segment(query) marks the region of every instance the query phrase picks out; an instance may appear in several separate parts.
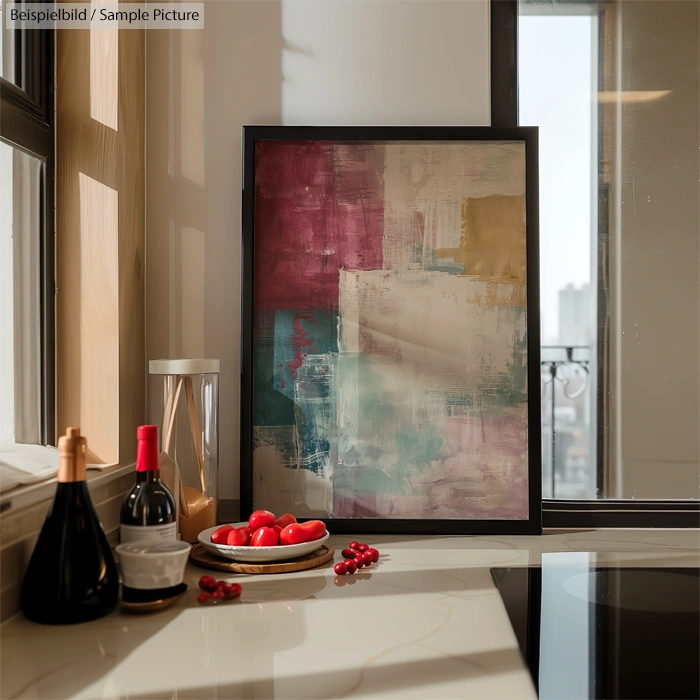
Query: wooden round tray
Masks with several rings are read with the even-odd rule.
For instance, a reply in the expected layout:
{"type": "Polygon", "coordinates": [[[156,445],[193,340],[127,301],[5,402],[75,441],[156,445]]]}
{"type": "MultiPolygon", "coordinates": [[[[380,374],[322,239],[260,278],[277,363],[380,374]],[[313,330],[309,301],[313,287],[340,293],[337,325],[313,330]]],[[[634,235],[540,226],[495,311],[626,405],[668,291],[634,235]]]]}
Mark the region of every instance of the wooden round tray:
{"type": "Polygon", "coordinates": [[[220,558],[208,552],[201,544],[197,544],[192,549],[189,556],[191,563],[202,568],[242,574],[272,574],[285,573],[305,570],[317,567],[333,559],[335,549],[332,545],[323,545],[318,549],[311,553],[287,562],[277,562],[254,564],[250,563],[236,562],[220,558]]]}

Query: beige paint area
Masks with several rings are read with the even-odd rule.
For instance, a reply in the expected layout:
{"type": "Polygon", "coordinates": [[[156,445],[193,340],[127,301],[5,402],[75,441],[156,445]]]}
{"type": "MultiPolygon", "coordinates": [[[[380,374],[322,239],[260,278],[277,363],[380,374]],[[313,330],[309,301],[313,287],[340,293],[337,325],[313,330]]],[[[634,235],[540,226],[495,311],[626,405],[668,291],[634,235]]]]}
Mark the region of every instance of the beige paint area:
{"type": "Polygon", "coordinates": [[[454,143],[438,142],[429,144],[411,143],[385,145],[384,199],[383,269],[395,271],[421,270],[446,272],[454,276],[465,276],[484,281],[509,284],[513,292],[506,298],[492,293],[483,299],[485,306],[526,306],[526,288],[525,148],[521,142],[494,141],[488,142],[454,143]]]}
{"type": "Polygon", "coordinates": [[[515,338],[523,338],[526,333],[525,315],[505,303],[513,294],[513,284],[508,282],[497,284],[472,277],[420,270],[394,271],[375,270],[361,271],[340,270],[338,345],[340,353],[365,353],[388,357],[407,374],[395,375],[400,392],[408,393],[415,382],[421,396],[428,390],[442,392],[458,389],[472,394],[477,405],[479,393],[495,374],[508,372],[513,356],[515,338]],[[493,305],[483,305],[489,299],[493,305]]]}

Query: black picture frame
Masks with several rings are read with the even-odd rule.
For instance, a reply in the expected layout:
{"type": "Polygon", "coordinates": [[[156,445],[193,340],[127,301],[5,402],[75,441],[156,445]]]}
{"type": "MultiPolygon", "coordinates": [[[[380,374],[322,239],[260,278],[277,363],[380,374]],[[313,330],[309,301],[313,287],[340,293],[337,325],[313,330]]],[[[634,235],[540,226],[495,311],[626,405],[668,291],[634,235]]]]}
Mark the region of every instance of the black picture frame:
{"type": "Polygon", "coordinates": [[[526,217],[528,392],[528,488],[529,518],[525,520],[387,519],[324,519],[331,533],[453,535],[478,534],[525,535],[542,534],[540,346],[538,142],[538,127],[477,127],[455,126],[426,127],[392,126],[243,126],[242,229],[241,390],[240,483],[240,517],[247,520],[253,508],[252,458],[253,454],[253,378],[255,187],[256,178],[255,167],[256,142],[263,140],[403,141],[519,141],[525,143],[526,171],[526,217]]]}

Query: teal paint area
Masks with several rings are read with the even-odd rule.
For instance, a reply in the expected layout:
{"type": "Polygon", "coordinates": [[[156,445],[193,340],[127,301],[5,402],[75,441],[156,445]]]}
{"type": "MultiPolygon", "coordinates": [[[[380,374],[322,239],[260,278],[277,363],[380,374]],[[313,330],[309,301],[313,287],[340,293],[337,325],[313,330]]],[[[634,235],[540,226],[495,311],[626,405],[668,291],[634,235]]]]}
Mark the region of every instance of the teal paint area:
{"type": "Polygon", "coordinates": [[[401,473],[409,473],[414,474],[421,471],[421,467],[437,459],[443,441],[436,426],[428,422],[416,424],[406,423],[400,426],[396,435],[398,458],[394,466],[401,473]]]}
{"type": "Polygon", "coordinates": [[[337,459],[333,475],[335,507],[339,508],[340,517],[351,517],[345,510],[350,493],[366,496],[410,492],[410,478],[421,473],[434,459],[440,459],[439,452],[442,445],[439,428],[429,420],[417,420],[410,397],[399,385],[390,386],[383,378],[383,366],[370,354],[340,353],[333,392],[337,397],[338,422],[337,459]]]}
{"type": "Polygon", "coordinates": [[[298,466],[324,477],[330,465],[331,449],[331,439],[336,433],[336,407],[332,384],[337,357],[336,353],[322,355],[307,355],[297,373],[297,377],[294,382],[296,434],[297,434],[298,466]]]}
{"type": "Polygon", "coordinates": [[[253,409],[255,426],[287,426],[295,423],[295,394],[294,384],[305,357],[337,352],[337,314],[321,310],[306,309],[298,310],[257,311],[253,342],[254,384],[253,409]]]}
{"type": "Polygon", "coordinates": [[[253,341],[253,426],[288,426],[294,424],[294,402],[291,398],[274,389],[274,373],[275,361],[274,332],[275,312],[263,311],[257,313],[253,341]]]}
{"type": "Polygon", "coordinates": [[[291,468],[304,468],[322,476],[326,473],[329,464],[331,444],[330,436],[335,433],[335,403],[331,395],[331,385],[337,354],[337,314],[318,310],[259,311],[254,336],[254,423],[261,439],[265,439],[275,446],[280,454],[281,463],[291,468]]]}
{"type": "Polygon", "coordinates": [[[424,254],[424,269],[428,271],[439,272],[443,272],[455,275],[464,275],[465,271],[464,265],[444,258],[440,258],[436,255],[435,251],[431,249],[424,254]]]}
{"type": "Polygon", "coordinates": [[[322,310],[306,309],[304,310],[281,310],[275,312],[274,325],[274,369],[273,388],[288,398],[294,399],[294,385],[305,358],[315,355],[333,354],[338,352],[337,338],[338,314],[322,310]]]}

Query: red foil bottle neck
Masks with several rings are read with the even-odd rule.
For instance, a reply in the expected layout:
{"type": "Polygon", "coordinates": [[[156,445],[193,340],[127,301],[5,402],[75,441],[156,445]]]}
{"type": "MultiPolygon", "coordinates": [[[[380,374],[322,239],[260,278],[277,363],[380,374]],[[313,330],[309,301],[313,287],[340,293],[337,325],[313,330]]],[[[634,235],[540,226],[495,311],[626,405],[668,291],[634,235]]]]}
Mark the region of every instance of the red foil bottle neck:
{"type": "Polygon", "coordinates": [[[157,428],[154,426],[140,426],[137,431],[137,438],[138,440],[137,449],[136,472],[156,471],[159,470],[159,462],[157,448],[157,428]]]}

